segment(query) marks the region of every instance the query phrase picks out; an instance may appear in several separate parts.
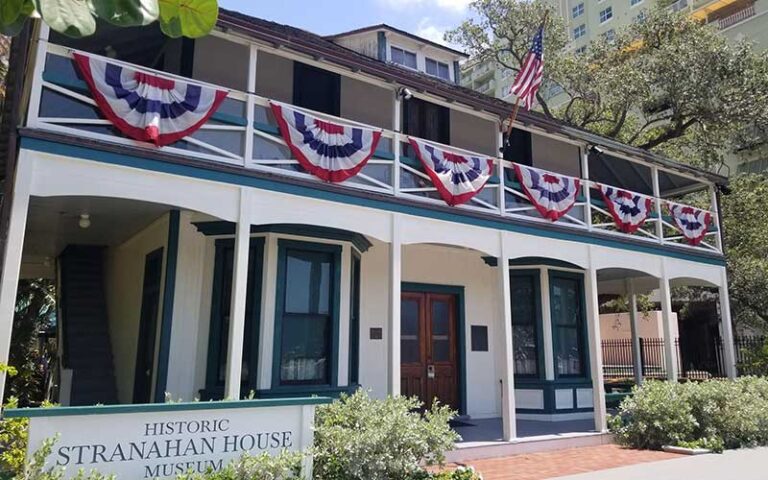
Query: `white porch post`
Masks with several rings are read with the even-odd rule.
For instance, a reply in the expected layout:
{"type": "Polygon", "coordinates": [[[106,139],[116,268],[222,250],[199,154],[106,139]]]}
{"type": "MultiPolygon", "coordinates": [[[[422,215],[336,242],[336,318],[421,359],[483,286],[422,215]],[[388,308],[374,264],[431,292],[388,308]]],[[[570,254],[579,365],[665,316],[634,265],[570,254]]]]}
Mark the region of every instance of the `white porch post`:
{"type": "Polygon", "coordinates": [[[402,248],[400,232],[400,218],[396,215],[392,215],[390,253],[390,312],[388,352],[388,392],[390,396],[399,396],[401,391],[400,362],[401,314],[402,248]]]}
{"type": "Polygon", "coordinates": [[[725,372],[728,378],[736,378],[738,374],[736,366],[736,360],[733,330],[730,307],[730,303],[726,267],[721,268],[721,282],[719,288],[720,314],[721,320],[721,331],[725,366],[725,372]]]}
{"type": "Polygon", "coordinates": [[[630,323],[632,346],[632,351],[633,369],[636,386],[641,386],[643,381],[642,362],[642,355],[638,327],[638,318],[637,295],[634,286],[634,280],[629,277],[626,281],[626,288],[629,299],[629,307],[630,323]]]}
{"type": "Polygon", "coordinates": [[[668,380],[673,381],[677,381],[679,374],[678,370],[677,353],[675,346],[675,340],[673,332],[671,294],[669,280],[663,268],[662,278],[660,280],[660,291],[664,338],[664,351],[666,371],[668,380]]]}
{"type": "Polygon", "coordinates": [[[607,421],[604,384],[600,326],[598,296],[597,271],[590,260],[590,267],[585,273],[585,289],[589,352],[592,386],[595,430],[601,432],[607,431],[607,421]]]}
{"type": "Polygon", "coordinates": [[[542,340],[545,369],[545,379],[549,381],[555,380],[555,372],[554,351],[552,325],[549,273],[549,268],[543,267],[540,271],[540,287],[542,323],[542,340]]]}
{"type": "Polygon", "coordinates": [[[516,437],[516,413],[514,379],[514,356],[511,305],[511,294],[509,270],[509,256],[506,245],[504,232],[499,232],[499,255],[497,267],[499,275],[500,303],[499,309],[504,341],[502,354],[503,358],[501,373],[502,377],[501,381],[503,440],[512,442],[516,437]]]}
{"type": "Polygon", "coordinates": [[[250,197],[248,189],[240,188],[240,206],[238,220],[236,225],[235,244],[230,314],[230,318],[225,388],[225,397],[234,400],[240,400],[240,394],[245,320],[247,289],[250,235],[250,197]]]}
{"type": "MultiPolygon", "coordinates": [[[[2,283],[0,283],[0,363],[7,363],[9,355],[17,290],[19,278],[29,202],[32,173],[31,167],[24,162],[23,154],[19,156],[18,163],[12,198],[5,199],[12,202],[10,217],[8,235],[6,239],[2,275],[2,283]]],[[[4,391],[6,374],[0,370],[0,407],[4,404],[4,391]]]]}

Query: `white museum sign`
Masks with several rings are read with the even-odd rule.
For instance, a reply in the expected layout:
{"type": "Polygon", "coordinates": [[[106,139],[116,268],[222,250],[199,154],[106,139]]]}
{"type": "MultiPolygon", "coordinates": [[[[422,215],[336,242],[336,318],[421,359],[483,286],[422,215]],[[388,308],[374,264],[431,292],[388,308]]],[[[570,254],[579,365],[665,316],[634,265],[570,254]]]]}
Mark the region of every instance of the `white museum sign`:
{"type": "MultiPolygon", "coordinates": [[[[65,467],[65,478],[72,478],[81,468],[87,471],[94,469],[106,474],[115,474],[119,480],[170,478],[190,470],[201,472],[211,469],[219,469],[246,452],[255,456],[265,452],[275,454],[283,450],[301,451],[312,445],[315,405],[328,400],[314,399],[266,400],[180,404],[134,405],[98,407],[35,409],[40,415],[30,414],[28,455],[40,448],[45,439],[59,437],[45,466],[65,467]]],[[[311,458],[305,460],[305,472],[311,471],[311,458]]],[[[18,409],[12,416],[26,416],[18,409]]]]}

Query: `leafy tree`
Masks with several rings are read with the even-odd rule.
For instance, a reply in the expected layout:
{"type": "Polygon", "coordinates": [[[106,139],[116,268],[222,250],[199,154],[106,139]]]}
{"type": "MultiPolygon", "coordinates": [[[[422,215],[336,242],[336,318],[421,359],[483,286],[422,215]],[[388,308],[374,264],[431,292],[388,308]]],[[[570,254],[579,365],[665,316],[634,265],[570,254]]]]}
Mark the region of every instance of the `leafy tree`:
{"type": "Polygon", "coordinates": [[[768,125],[768,54],[754,52],[748,43],[731,44],[714,29],[682,14],[675,14],[666,9],[653,9],[644,21],[631,24],[617,32],[614,40],[600,39],[593,42],[584,53],[576,54],[567,49],[568,37],[563,20],[557,15],[544,15],[552,7],[545,0],[476,0],[471,5],[477,14],[446,35],[449,40],[463,46],[476,58],[489,58],[514,71],[520,69],[534,33],[545,17],[545,84],[561,86],[563,93],[549,100],[540,92],[536,98],[544,114],[642,148],[655,149],[677,158],[701,165],[712,165],[719,161],[731,139],[738,134],[768,125]]]}
{"type": "Polygon", "coordinates": [[[201,37],[209,33],[215,25],[218,15],[218,0],[1,0],[0,5],[0,34],[14,35],[20,32],[29,17],[39,17],[55,31],[73,37],[81,37],[93,34],[97,26],[97,19],[122,27],[143,26],[158,21],[163,32],[167,35],[175,38],[183,36],[193,38],[201,37]]]}
{"type": "Polygon", "coordinates": [[[6,378],[7,393],[17,398],[21,406],[37,405],[48,399],[49,383],[56,344],[41,338],[41,334],[48,332],[54,327],[55,317],[55,296],[53,282],[45,278],[35,280],[21,280],[18,287],[17,298],[8,364],[16,373],[6,378]]]}
{"type": "Polygon", "coordinates": [[[0,35],[0,107],[2,106],[5,96],[5,78],[7,74],[9,57],[10,43],[10,38],[0,35]]]}
{"type": "MultiPolygon", "coordinates": [[[[757,53],[746,42],[731,44],[713,28],[685,16],[659,8],[652,10],[644,21],[632,24],[617,32],[613,42],[602,38],[591,43],[585,52],[577,54],[568,49],[569,38],[562,18],[547,12],[553,7],[545,0],[475,0],[471,5],[475,15],[447,34],[446,39],[465,47],[476,59],[489,59],[518,72],[533,36],[544,19],[545,84],[559,86],[563,93],[548,99],[539,92],[537,99],[543,114],[624,142],[670,156],[678,161],[703,167],[715,167],[734,146],[760,144],[768,135],[768,53],[757,53]]],[[[768,230],[768,213],[763,199],[768,195],[768,177],[759,175],[734,177],[731,184],[732,194],[723,197],[723,219],[734,321],[768,329],[768,230]]]]}

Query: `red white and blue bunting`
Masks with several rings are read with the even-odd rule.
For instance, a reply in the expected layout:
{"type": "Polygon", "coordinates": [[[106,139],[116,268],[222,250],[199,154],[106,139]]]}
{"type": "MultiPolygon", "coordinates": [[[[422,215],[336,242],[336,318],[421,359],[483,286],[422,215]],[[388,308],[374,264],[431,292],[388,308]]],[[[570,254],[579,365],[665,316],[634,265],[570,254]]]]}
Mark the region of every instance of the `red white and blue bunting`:
{"type": "Polygon", "coordinates": [[[652,199],[644,195],[610,186],[604,185],[599,185],[600,191],[608,209],[617,227],[620,230],[626,233],[634,233],[644,224],[651,212],[652,206],[652,199]]]}
{"type": "Polygon", "coordinates": [[[481,191],[493,173],[493,161],[488,158],[450,151],[416,138],[409,137],[409,141],[441,197],[449,206],[456,206],[467,202],[481,191]]]}
{"type": "Polygon", "coordinates": [[[380,140],[383,131],[327,121],[277,102],[270,102],[271,108],[279,126],[280,133],[296,159],[306,171],[327,182],[342,182],[355,175],[363,168],[375,151],[380,140]]]}
{"type": "Polygon", "coordinates": [[[514,167],[519,181],[525,194],[542,217],[555,221],[568,213],[575,204],[580,190],[580,183],[579,179],[515,163],[514,167]]]}
{"type": "Polygon", "coordinates": [[[169,145],[194,132],[202,126],[217,109],[227,95],[226,91],[146,73],[93,56],[75,53],[74,58],[102,114],[119,130],[128,137],[142,141],[151,142],[158,146],[169,145]]]}
{"type": "Polygon", "coordinates": [[[691,245],[698,245],[703,239],[707,233],[712,219],[710,212],[685,205],[672,202],[668,202],[668,207],[676,228],[691,245]]]}

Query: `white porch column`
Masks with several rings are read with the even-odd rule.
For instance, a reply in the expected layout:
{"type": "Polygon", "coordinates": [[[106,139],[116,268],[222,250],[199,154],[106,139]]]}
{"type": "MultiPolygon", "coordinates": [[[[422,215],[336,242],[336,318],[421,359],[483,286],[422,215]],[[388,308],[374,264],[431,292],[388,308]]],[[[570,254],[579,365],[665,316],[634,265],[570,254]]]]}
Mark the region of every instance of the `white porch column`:
{"type": "Polygon", "coordinates": [[[726,267],[721,268],[721,282],[719,288],[720,314],[721,318],[721,331],[725,366],[725,372],[728,378],[736,378],[738,374],[736,366],[736,361],[733,328],[731,316],[727,274],[726,267]]]}
{"type": "Polygon", "coordinates": [[[545,369],[545,379],[549,381],[555,380],[554,350],[553,339],[551,311],[550,289],[549,276],[549,268],[543,267],[540,271],[540,287],[542,323],[542,340],[545,369]]]}
{"type": "Polygon", "coordinates": [[[399,396],[401,391],[401,379],[400,375],[401,363],[400,341],[401,337],[401,304],[402,258],[402,247],[400,231],[400,216],[392,215],[389,276],[390,280],[390,310],[388,353],[388,392],[390,396],[399,396]]]}
{"type": "MultiPolygon", "coordinates": [[[[9,223],[8,235],[6,239],[3,263],[2,278],[0,285],[0,363],[7,364],[9,355],[17,290],[19,278],[29,202],[32,173],[31,165],[25,164],[23,154],[19,156],[17,169],[14,184],[13,196],[5,201],[12,201],[9,223]]],[[[4,391],[6,374],[0,370],[0,406],[4,405],[4,391]]]]}
{"type": "Polygon", "coordinates": [[[514,379],[514,356],[511,305],[511,294],[509,270],[509,255],[506,244],[504,232],[499,232],[499,255],[497,268],[499,276],[499,308],[504,342],[501,373],[502,377],[501,381],[503,440],[512,442],[516,437],[516,413],[514,379]]]}
{"type": "Polygon", "coordinates": [[[660,291],[664,338],[664,351],[666,371],[668,380],[673,381],[677,381],[679,374],[678,370],[677,351],[675,347],[675,340],[672,325],[672,316],[671,291],[669,281],[665,269],[662,269],[662,277],[660,280],[660,291]]]}
{"type": "Polygon", "coordinates": [[[240,206],[238,220],[236,226],[234,258],[230,314],[230,318],[225,388],[225,397],[235,401],[240,399],[241,378],[247,289],[250,235],[250,193],[245,187],[240,189],[240,206]]]}
{"type": "Polygon", "coordinates": [[[633,369],[636,386],[642,385],[643,379],[640,339],[638,329],[638,318],[637,295],[634,286],[634,282],[631,277],[626,280],[626,288],[629,299],[629,307],[630,323],[632,346],[632,351],[633,369]]]}
{"type": "Polygon", "coordinates": [[[586,318],[587,316],[589,353],[593,396],[593,402],[595,430],[602,432],[607,431],[607,421],[604,384],[600,326],[598,296],[597,271],[594,267],[591,258],[591,247],[590,250],[590,265],[585,274],[586,318]]]}

